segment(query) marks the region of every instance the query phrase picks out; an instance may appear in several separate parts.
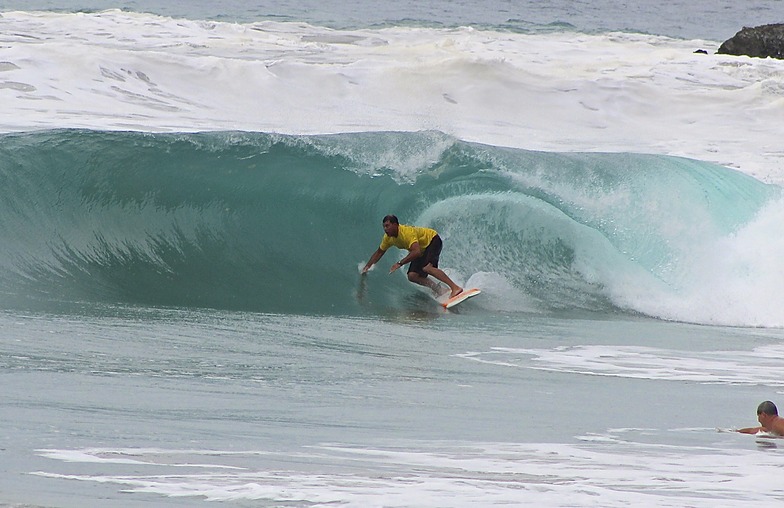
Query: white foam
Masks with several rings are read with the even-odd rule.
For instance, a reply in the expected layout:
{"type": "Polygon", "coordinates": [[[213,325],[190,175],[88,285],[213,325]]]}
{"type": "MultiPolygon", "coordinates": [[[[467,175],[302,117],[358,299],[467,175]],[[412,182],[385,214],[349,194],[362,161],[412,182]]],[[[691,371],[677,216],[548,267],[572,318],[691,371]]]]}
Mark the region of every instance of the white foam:
{"type": "Polygon", "coordinates": [[[679,256],[678,274],[671,274],[667,285],[651,277],[649,283],[641,284],[639,278],[607,276],[603,281],[618,305],[665,319],[731,326],[784,327],[784,293],[780,290],[784,285],[784,272],[781,268],[781,261],[784,257],[784,238],[778,232],[784,220],[784,201],[776,200],[767,204],[754,219],[737,231],[697,245],[679,256]]]}
{"type": "Polygon", "coordinates": [[[499,274],[490,272],[477,272],[468,278],[463,287],[473,287],[482,288],[482,297],[475,300],[475,305],[497,312],[537,312],[539,309],[533,300],[524,293],[517,289],[508,281],[499,274]]]}
{"type": "Polygon", "coordinates": [[[581,345],[570,347],[559,347],[551,349],[534,349],[497,347],[485,352],[467,352],[456,356],[475,361],[507,367],[523,368],[597,376],[607,376],[638,379],[696,382],[708,384],[759,385],[775,387],[784,386],[784,345],[775,345],[756,348],[752,351],[696,351],[674,350],[640,346],[581,345]]]}
{"type": "MultiPolygon", "coordinates": [[[[780,454],[745,450],[726,450],[630,442],[628,434],[620,441],[612,432],[603,439],[586,438],[576,444],[535,443],[529,444],[499,443],[408,443],[403,446],[363,448],[340,445],[318,446],[291,457],[284,467],[261,467],[246,471],[206,471],[188,472],[115,474],[107,471],[75,474],[39,471],[32,474],[52,478],[114,484],[130,493],[151,493],[172,497],[202,497],[211,501],[257,500],[310,506],[387,507],[550,506],[659,507],[703,506],[734,507],[742,505],[775,506],[784,500],[784,489],[779,488],[780,454]]],[[[221,458],[225,460],[241,457],[234,452],[221,458]]],[[[213,456],[221,456],[221,452],[209,452],[213,456]]],[[[160,451],[176,457],[175,452],[160,451]]]]}
{"type": "Polygon", "coordinates": [[[738,168],[765,181],[784,182],[780,141],[784,132],[784,61],[692,53],[696,49],[716,50],[718,42],[615,33],[592,35],[561,33],[529,35],[461,29],[394,28],[339,31],[296,23],[256,23],[246,25],[182,20],[116,11],[93,14],[5,13],[0,18],[0,95],[3,104],[0,131],[63,127],[157,131],[225,130],[232,129],[300,134],[394,130],[411,131],[437,129],[470,141],[550,151],[604,151],[647,152],[688,156],[738,168]]]}
{"type": "MultiPolygon", "coordinates": [[[[171,451],[152,448],[138,449],[121,449],[87,448],[89,449],[75,450],[43,449],[37,450],[38,454],[44,457],[74,463],[111,464],[125,464],[136,465],[182,467],[194,468],[243,469],[238,467],[212,464],[186,463],[178,463],[176,459],[182,456],[214,455],[216,453],[193,450],[185,450],[171,451]],[[174,460],[164,460],[169,456],[173,456],[174,460]]],[[[220,452],[220,455],[231,455],[233,452],[220,452]]],[[[244,452],[245,456],[251,452],[244,452]]]]}

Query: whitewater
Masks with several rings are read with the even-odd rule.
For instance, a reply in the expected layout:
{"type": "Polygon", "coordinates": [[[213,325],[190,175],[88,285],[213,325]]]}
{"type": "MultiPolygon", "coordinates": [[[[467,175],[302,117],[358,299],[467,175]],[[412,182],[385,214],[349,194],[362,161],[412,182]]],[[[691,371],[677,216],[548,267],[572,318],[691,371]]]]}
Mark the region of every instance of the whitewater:
{"type": "Polygon", "coordinates": [[[5,12],[0,19],[2,113],[0,127],[5,132],[54,128],[81,128],[160,132],[218,130],[238,130],[300,134],[320,134],[345,132],[438,130],[466,141],[544,151],[592,151],[666,154],[693,158],[735,168],[766,182],[782,183],[781,119],[784,112],[784,62],[714,54],[721,41],[686,39],[618,32],[588,34],[570,31],[526,33],[460,27],[445,29],[398,27],[338,30],[305,24],[268,21],[241,23],[189,20],[112,10],[90,14],[5,12]]]}
{"type": "Polygon", "coordinates": [[[479,506],[611,507],[780,507],[781,439],[733,432],[755,423],[755,406],[784,394],[783,154],[784,61],[715,54],[719,44],[743,26],[783,21],[780,0],[691,2],[433,1],[189,1],[78,2],[0,0],[0,416],[0,506],[228,506],[459,508],[479,506]],[[440,265],[461,285],[482,287],[482,294],[447,313],[400,273],[386,274],[398,251],[387,256],[365,277],[357,273],[380,242],[383,215],[436,228],[445,241],[440,265]]]}

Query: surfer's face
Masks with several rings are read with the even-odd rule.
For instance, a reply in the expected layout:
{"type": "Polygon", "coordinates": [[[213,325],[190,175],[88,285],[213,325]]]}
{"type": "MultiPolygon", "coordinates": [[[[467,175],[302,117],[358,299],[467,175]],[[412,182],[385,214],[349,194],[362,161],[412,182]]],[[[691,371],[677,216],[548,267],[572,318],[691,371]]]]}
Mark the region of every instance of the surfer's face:
{"type": "Polygon", "coordinates": [[[392,221],[387,221],[383,222],[383,227],[384,231],[388,236],[393,237],[397,237],[398,235],[398,226],[400,225],[390,222],[392,221]]]}

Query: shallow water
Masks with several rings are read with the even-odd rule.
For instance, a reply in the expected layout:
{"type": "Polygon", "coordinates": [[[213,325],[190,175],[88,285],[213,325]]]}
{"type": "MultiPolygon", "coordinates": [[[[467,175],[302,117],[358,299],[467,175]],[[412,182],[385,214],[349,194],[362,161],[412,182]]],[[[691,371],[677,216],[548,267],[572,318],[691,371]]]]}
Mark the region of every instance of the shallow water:
{"type": "Polygon", "coordinates": [[[776,442],[717,430],[753,422],[753,401],[780,390],[779,378],[782,331],[717,328],[629,318],[590,319],[488,316],[467,304],[461,313],[423,315],[415,310],[375,319],[118,308],[103,308],[104,315],[3,314],[3,420],[12,422],[4,445],[5,501],[74,507],[87,497],[143,503],[156,493],[155,503],[195,502],[201,499],[259,501],[262,506],[339,504],[349,506],[462,506],[536,502],[551,506],[593,506],[600,495],[604,506],[682,506],[705,503],[734,507],[752,500],[772,507],[784,494],[774,490],[763,495],[747,487],[775,474],[782,459],[776,442]]]}

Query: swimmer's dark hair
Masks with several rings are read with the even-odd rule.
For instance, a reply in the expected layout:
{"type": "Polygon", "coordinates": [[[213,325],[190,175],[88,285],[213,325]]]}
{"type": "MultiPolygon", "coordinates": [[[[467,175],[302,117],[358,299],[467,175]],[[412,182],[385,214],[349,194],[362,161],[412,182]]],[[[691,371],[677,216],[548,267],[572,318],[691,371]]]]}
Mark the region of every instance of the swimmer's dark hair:
{"type": "Polygon", "coordinates": [[[387,215],[382,219],[382,224],[388,222],[395,224],[399,224],[398,219],[395,215],[387,215]]]}
{"type": "Polygon", "coordinates": [[[778,416],[777,406],[771,401],[764,401],[758,406],[757,410],[757,414],[763,414],[775,416],[778,416]]]}

